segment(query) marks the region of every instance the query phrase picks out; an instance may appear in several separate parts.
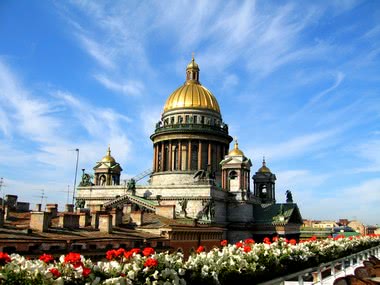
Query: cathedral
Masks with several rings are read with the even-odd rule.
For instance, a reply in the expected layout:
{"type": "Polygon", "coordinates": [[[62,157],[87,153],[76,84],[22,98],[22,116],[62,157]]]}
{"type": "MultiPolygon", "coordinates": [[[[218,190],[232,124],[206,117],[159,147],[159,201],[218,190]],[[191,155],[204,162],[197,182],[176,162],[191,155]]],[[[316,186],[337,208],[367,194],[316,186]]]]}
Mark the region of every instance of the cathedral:
{"type": "Polygon", "coordinates": [[[95,165],[93,178],[84,173],[82,181],[78,187],[76,199],[78,207],[88,208],[93,212],[99,211],[118,210],[123,218],[124,223],[134,223],[137,229],[165,236],[173,240],[190,239],[211,241],[226,239],[232,242],[252,237],[259,241],[268,236],[281,236],[298,239],[302,220],[298,207],[293,201],[289,190],[287,194],[287,202],[282,204],[276,203],[275,187],[276,175],[268,168],[264,158],[261,167],[252,175],[251,170],[252,162],[239,147],[238,142],[229,135],[228,125],[223,121],[222,114],[216,97],[200,83],[200,68],[193,58],[186,68],[186,81],[169,96],[164,106],[162,116],[156,124],[154,133],[150,136],[153,146],[152,169],[121,184],[120,177],[122,168],[112,156],[110,146],[104,157],[95,165]],[[138,180],[149,175],[148,185],[139,185],[138,180]],[[253,190],[250,182],[251,174],[253,181],[253,190]]]}

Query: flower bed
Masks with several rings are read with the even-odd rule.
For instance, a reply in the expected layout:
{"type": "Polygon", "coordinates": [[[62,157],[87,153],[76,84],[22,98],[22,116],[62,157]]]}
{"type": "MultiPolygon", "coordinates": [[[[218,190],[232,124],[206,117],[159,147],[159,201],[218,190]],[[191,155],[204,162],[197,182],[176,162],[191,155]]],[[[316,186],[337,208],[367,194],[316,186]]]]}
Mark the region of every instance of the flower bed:
{"type": "Polygon", "coordinates": [[[231,245],[222,240],[221,247],[212,249],[208,252],[201,246],[185,261],[181,253],[158,253],[152,248],[124,250],[125,249],[111,250],[106,253],[106,261],[93,262],[78,253],[70,253],[61,257],[56,261],[51,255],[43,254],[36,260],[30,260],[17,254],[0,253],[0,284],[122,284],[237,284],[254,284],[265,280],[269,280],[281,275],[294,272],[329,261],[380,245],[380,237],[375,235],[362,237],[348,238],[339,237],[320,240],[312,239],[298,243],[294,240],[287,241],[283,238],[270,240],[266,238],[263,243],[255,243],[251,238],[231,245]]]}

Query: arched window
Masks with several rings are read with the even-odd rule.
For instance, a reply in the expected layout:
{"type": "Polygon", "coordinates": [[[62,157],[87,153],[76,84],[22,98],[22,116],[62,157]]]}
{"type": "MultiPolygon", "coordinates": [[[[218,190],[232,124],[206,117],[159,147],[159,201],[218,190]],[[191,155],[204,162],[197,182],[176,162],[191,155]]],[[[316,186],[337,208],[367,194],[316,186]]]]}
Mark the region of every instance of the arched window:
{"type": "Polygon", "coordinates": [[[233,172],[232,170],[229,174],[229,179],[231,180],[235,180],[237,177],[237,172],[233,170],[233,172]]]}

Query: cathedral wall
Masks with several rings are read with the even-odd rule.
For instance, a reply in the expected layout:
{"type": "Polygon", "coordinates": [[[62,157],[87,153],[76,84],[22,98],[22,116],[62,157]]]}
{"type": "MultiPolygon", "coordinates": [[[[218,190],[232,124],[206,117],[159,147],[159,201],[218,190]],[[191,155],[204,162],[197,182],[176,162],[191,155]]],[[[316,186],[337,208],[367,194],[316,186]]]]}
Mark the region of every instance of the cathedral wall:
{"type": "Polygon", "coordinates": [[[177,172],[171,173],[166,173],[168,172],[161,173],[157,173],[151,176],[151,185],[153,186],[168,185],[173,185],[180,184],[178,185],[189,184],[194,184],[194,180],[193,175],[194,177],[194,171],[190,172],[192,173],[175,173],[177,172]]]}
{"type": "Polygon", "coordinates": [[[228,221],[231,222],[252,222],[254,221],[253,214],[253,208],[252,204],[246,203],[229,203],[228,206],[228,221]]]}
{"type": "Polygon", "coordinates": [[[227,239],[229,242],[230,243],[235,243],[239,241],[244,241],[245,239],[252,238],[252,232],[249,230],[243,231],[245,230],[228,230],[227,235],[227,239]]]}
{"type": "Polygon", "coordinates": [[[219,223],[225,223],[227,220],[227,206],[225,202],[226,201],[216,201],[215,204],[215,213],[214,222],[219,223]]]}

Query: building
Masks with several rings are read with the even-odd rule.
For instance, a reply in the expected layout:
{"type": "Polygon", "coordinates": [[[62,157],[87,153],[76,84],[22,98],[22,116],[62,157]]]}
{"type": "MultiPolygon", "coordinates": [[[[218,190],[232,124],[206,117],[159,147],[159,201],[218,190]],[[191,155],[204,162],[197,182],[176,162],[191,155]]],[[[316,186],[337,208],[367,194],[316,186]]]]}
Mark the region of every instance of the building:
{"type": "Polygon", "coordinates": [[[153,168],[123,185],[120,184],[121,167],[111,155],[110,147],[100,162],[94,167],[95,177],[93,182],[84,175],[76,196],[77,206],[89,208],[94,212],[118,207],[132,222],[136,220],[140,230],[155,232],[172,240],[175,235],[182,241],[189,239],[199,244],[207,238],[211,245],[226,237],[230,242],[252,237],[259,240],[266,236],[282,236],[298,239],[302,220],[298,207],[292,200],[290,191],[286,204],[276,204],[275,177],[263,159],[262,165],[253,176],[253,192],[250,181],[252,162],[239,147],[238,142],[229,151],[232,140],[227,124],[223,120],[221,111],[216,97],[200,83],[200,69],[193,57],[186,69],[186,81],[169,96],[164,106],[162,115],[156,126],[154,133],[150,136],[153,146],[153,168]],[[150,228],[143,225],[141,215],[149,216],[156,221],[150,228]],[[146,174],[150,176],[149,185],[139,185],[135,183],[146,174]],[[203,239],[196,233],[201,230],[205,233],[203,239]],[[161,219],[167,219],[163,224],[161,219]]]}

